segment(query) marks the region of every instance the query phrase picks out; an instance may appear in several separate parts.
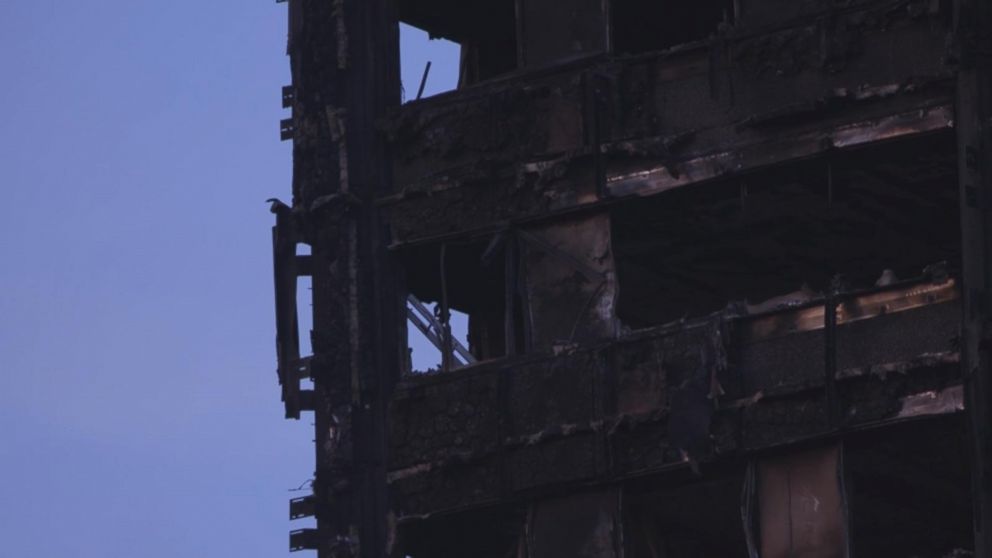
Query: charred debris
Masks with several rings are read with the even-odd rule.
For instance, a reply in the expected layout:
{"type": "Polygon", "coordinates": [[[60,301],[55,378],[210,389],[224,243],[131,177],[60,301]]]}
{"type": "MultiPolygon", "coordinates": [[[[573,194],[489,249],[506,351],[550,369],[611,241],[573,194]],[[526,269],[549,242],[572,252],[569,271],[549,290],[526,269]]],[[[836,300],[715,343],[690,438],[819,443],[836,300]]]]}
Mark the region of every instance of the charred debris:
{"type": "Polygon", "coordinates": [[[290,518],[311,520],[290,536],[291,548],[327,557],[459,558],[942,557],[992,556],[992,482],[990,437],[992,306],[990,194],[992,3],[976,0],[478,0],[287,0],[292,84],[284,88],[283,136],[294,148],[292,204],[273,201],[278,368],[286,416],[315,424],[315,472],[311,494],[291,501],[290,518]],[[399,77],[401,20],[461,45],[460,83],[455,91],[403,104],[399,77]],[[438,371],[412,371],[407,339],[417,332],[430,338],[442,355],[438,371]],[[299,284],[301,277],[312,282],[313,331],[299,331],[299,284]],[[460,343],[450,331],[452,311],[468,314],[468,337],[460,343]]]}

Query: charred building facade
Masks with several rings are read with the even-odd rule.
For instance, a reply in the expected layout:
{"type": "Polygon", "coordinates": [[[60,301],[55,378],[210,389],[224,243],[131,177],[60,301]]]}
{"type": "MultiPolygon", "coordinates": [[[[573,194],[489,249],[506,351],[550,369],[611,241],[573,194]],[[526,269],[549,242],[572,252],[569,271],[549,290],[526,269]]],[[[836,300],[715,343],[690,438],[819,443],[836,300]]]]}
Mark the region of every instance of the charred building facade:
{"type": "Polygon", "coordinates": [[[287,418],[313,417],[316,454],[313,494],[291,502],[291,518],[315,517],[316,527],[293,531],[290,547],[328,557],[497,558],[900,557],[992,556],[990,425],[992,138],[992,3],[978,0],[288,0],[292,84],[284,89],[283,136],[294,143],[293,204],[273,203],[279,377],[287,418]],[[460,82],[455,91],[402,104],[398,25],[402,21],[461,44],[460,82]],[[443,356],[439,371],[412,372],[407,340],[415,325],[436,342],[443,356]],[[299,332],[298,281],[312,280],[313,331],[299,332]],[[452,338],[451,312],[468,314],[467,343],[452,338]],[[437,304],[435,317],[419,301],[437,304]]]}

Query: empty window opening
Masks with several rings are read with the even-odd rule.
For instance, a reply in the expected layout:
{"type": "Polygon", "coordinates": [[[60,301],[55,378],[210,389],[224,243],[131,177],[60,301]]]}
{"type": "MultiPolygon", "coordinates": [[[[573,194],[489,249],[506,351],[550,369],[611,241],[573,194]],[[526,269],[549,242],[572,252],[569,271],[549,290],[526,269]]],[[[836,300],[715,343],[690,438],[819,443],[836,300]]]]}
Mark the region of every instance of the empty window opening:
{"type": "MultiPolygon", "coordinates": [[[[300,354],[304,356],[313,354],[312,343],[313,317],[313,298],[312,277],[308,275],[303,275],[297,277],[297,287],[296,291],[297,301],[296,307],[297,311],[297,323],[300,354]]],[[[311,257],[311,246],[301,243],[296,247],[296,256],[311,257]]]]}
{"type": "Polygon", "coordinates": [[[460,54],[460,45],[447,40],[430,37],[427,32],[409,25],[401,24],[400,29],[401,48],[400,52],[402,85],[404,102],[416,100],[419,96],[425,98],[456,89],[458,85],[460,54]]]}
{"type": "Polygon", "coordinates": [[[621,520],[619,510],[620,498],[617,489],[605,488],[600,490],[576,492],[566,495],[541,499],[530,506],[526,529],[527,555],[537,557],[579,557],[618,558],[617,547],[620,538],[615,535],[615,530],[621,520]]]}
{"type": "Polygon", "coordinates": [[[401,27],[401,55],[405,101],[416,100],[427,62],[432,62],[423,98],[497,77],[517,69],[517,49],[515,3],[511,0],[484,0],[477,2],[452,2],[444,0],[404,0],[399,2],[400,18],[404,23],[401,27]]]}
{"type": "Polygon", "coordinates": [[[608,45],[608,27],[607,20],[608,4],[602,0],[571,0],[567,2],[556,2],[544,0],[520,0],[518,10],[522,65],[528,68],[540,68],[607,51],[608,45]]]}
{"type": "Polygon", "coordinates": [[[958,193],[953,135],[939,135],[901,141],[757,172],[733,180],[693,185],[646,200],[620,206],[612,215],[614,251],[619,279],[618,316],[630,328],[648,327],[719,311],[731,304],[756,311],[813,300],[829,290],[834,277],[840,275],[849,288],[866,288],[921,276],[925,267],[943,261],[953,275],[960,267],[958,193]]]}
{"type": "Polygon", "coordinates": [[[524,538],[525,510],[515,506],[499,506],[491,508],[476,510],[400,523],[398,530],[398,555],[410,558],[503,558],[518,555],[525,546],[524,538]]]}
{"type": "Polygon", "coordinates": [[[967,428],[964,414],[922,420],[872,431],[847,442],[845,457],[848,499],[850,503],[851,531],[854,556],[912,556],[920,558],[974,557],[970,461],[967,428]]]}
{"type": "Polygon", "coordinates": [[[447,245],[410,248],[404,254],[408,294],[407,305],[407,328],[408,346],[411,351],[410,370],[428,371],[444,363],[443,352],[438,346],[444,347],[444,305],[446,301],[450,316],[448,324],[452,332],[449,368],[455,368],[501,357],[523,350],[522,297],[517,292],[516,281],[507,282],[507,259],[514,263],[516,255],[513,241],[506,235],[497,235],[486,240],[447,245]],[[507,299],[512,301],[510,315],[505,311],[507,299]],[[512,336],[510,344],[506,342],[508,330],[512,336]]]}
{"type": "Polygon", "coordinates": [[[664,50],[677,45],[704,40],[717,33],[722,25],[733,25],[735,18],[735,0],[702,0],[691,2],[679,0],[613,0],[613,33],[614,51],[621,54],[633,54],[664,50]]]}
{"type": "Polygon", "coordinates": [[[676,484],[670,480],[666,482],[662,479],[646,479],[624,488],[623,528],[624,555],[640,557],[693,558],[704,556],[723,557],[747,556],[747,547],[741,517],[741,497],[744,475],[739,471],[729,476],[708,475],[710,479],[699,482],[676,484]]]}
{"type": "Polygon", "coordinates": [[[311,336],[313,326],[313,303],[312,278],[309,276],[302,276],[297,279],[297,320],[298,336],[301,356],[313,355],[311,336]]]}
{"type": "Polygon", "coordinates": [[[517,69],[517,61],[515,36],[511,30],[508,35],[483,36],[476,40],[467,40],[462,45],[459,72],[459,87],[467,87],[511,72],[517,69]]]}

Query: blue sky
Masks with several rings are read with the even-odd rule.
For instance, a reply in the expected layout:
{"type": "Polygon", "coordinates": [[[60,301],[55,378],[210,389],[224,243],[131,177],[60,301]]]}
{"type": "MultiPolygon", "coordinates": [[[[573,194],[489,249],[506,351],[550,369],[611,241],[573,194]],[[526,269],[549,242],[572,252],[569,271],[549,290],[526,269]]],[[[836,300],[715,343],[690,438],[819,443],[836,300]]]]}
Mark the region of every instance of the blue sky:
{"type": "MultiPolygon", "coordinates": [[[[288,522],[287,501],[312,472],[310,420],[284,421],[276,384],[268,197],[290,198],[291,146],[278,140],[281,86],[290,82],[285,54],[286,6],[275,2],[108,0],[86,2],[37,0],[0,3],[0,186],[0,557],[270,557],[288,554],[287,532],[306,524],[288,522]]],[[[403,35],[405,89],[414,96],[426,59],[434,62],[428,93],[453,86],[458,50],[408,29],[403,35]]]]}

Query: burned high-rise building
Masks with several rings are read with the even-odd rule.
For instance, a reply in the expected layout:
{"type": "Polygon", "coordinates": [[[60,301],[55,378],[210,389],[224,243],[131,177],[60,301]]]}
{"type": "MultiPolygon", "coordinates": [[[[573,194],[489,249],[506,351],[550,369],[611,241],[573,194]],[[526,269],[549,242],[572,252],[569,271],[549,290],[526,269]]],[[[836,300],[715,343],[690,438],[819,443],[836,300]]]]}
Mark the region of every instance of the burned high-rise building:
{"type": "Polygon", "coordinates": [[[313,417],[316,454],[313,494],[291,502],[291,517],[315,517],[316,527],[293,531],[290,546],[328,557],[404,558],[791,558],[992,556],[992,471],[990,465],[992,310],[992,85],[992,1],[958,0],[288,0],[292,84],[284,89],[284,134],[294,148],[293,202],[273,205],[279,375],[287,418],[313,417]],[[461,45],[460,79],[456,91],[401,103],[399,21],[461,45]],[[411,371],[407,339],[414,334],[431,337],[443,355],[439,371],[411,371]],[[297,282],[312,280],[313,331],[298,331],[297,282]],[[468,315],[467,341],[451,335],[450,315],[468,315]],[[301,354],[300,336],[309,336],[313,354],[301,354]]]}

